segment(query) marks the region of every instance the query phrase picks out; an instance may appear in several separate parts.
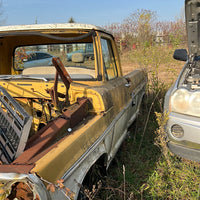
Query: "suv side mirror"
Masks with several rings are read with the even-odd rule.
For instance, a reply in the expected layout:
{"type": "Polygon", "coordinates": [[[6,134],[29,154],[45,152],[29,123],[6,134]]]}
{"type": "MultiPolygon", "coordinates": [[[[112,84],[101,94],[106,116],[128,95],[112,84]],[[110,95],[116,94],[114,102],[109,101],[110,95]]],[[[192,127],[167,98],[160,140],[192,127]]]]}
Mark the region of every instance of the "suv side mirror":
{"type": "Polygon", "coordinates": [[[173,57],[174,59],[182,61],[187,61],[188,57],[187,50],[185,49],[176,49],[174,52],[173,57]]]}
{"type": "Polygon", "coordinates": [[[84,57],[83,53],[74,53],[72,56],[72,62],[77,63],[84,63],[84,57]]]}

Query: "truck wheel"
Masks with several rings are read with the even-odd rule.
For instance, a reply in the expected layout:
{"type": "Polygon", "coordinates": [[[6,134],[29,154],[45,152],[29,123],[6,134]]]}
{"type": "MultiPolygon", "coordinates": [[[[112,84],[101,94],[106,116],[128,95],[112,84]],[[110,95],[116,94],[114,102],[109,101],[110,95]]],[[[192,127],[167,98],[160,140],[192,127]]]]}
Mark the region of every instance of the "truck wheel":
{"type": "Polygon", "coordinates": [[[91,199],[87,197],[87,191],[91,192],[93,188],[94,184],[97,188],[98,186],[98,182],[102,180],[102,179],[106,174],[106,169],[103,165],[102,163],[98,162],[91,167],[83,181],[82,186],[79,193],[78,200],[87,200],[91,199]]]}

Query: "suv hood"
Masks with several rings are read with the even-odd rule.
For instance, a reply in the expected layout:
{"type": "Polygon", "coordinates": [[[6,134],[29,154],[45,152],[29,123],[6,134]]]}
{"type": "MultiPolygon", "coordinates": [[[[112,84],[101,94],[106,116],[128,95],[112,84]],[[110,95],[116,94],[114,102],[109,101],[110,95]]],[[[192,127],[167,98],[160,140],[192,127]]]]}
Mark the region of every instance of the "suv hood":
{"type": "Polygon", "coordinates": [[[195,56],[199,56],[200,54],[200,16],[200,1],[198,0],[185,0],[185,8],[186,26],[187,30],[188,44],[189,54],[195,56]]]}

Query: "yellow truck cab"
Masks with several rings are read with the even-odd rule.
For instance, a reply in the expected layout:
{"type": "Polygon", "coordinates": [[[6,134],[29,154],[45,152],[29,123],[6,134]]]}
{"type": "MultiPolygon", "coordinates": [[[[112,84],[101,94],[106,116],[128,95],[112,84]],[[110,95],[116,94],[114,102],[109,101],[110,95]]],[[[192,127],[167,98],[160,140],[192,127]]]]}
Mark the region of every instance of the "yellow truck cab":
{"type": "Polygon", "coordinates": [[[0,162],[0,199],[10,200],[15,198],[20,199],[52,200],[59,199],[80,199],[85,196],[81,186],[87,183],[87,179],[91,176],[91,170],[96,164],[101,165],[101,171],[106,170],[127,134],[127,130],[137,116],[145,90],[147,79],[145,72],[141,70],[135,70],[123,77],[119,55],[112,34],[99,27],[87,24],[69,23],[65,24],[41,24],[0,27],[0,162]],[[54,190],[49,190],[49,185],[53,186],[54,190]]]}

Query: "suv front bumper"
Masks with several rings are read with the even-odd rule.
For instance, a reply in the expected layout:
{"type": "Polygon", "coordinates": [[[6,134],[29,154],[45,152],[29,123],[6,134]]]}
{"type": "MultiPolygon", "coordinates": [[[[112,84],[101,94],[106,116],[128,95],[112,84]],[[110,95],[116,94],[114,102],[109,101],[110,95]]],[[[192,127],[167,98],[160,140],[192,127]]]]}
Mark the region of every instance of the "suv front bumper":
{"type": "Polygon", "coordinates": [[[180,114],[171,112],[169,115],[169,119],[165,127],[165,130],[167,134],[168,138],[168,146],[171,151],[181,157],[192,160],[200,162],[200,118],[187,115],[180,114]],[[175,137],[175,134],[173,134],[172,128],[175,124],[177,127],[177,125],[181,127],[183,131],[183,135],[180,137],[175,137]]]}

